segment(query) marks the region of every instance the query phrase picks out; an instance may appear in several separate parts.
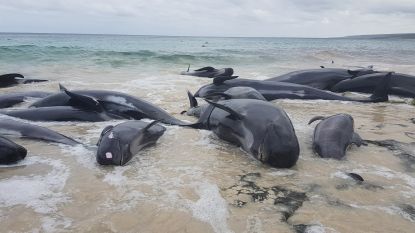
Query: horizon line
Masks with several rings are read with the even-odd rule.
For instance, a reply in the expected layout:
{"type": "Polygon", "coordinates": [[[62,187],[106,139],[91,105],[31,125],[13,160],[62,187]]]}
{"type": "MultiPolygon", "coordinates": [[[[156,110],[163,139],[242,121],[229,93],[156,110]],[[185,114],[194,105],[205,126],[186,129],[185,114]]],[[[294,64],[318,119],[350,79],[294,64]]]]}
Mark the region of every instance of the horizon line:
{"type": "Polygon", "coordinates": [[[408,35],[415,34],[410,32],[400,33],[395,33],[373,34],[361,34],[341,36],[325,37],[312,37],[290,36],[202,36],[180,35],[171,35],[141,34],[131,34],[109,33],[84,33],[62,32],[0,32],[0,34],[45,34],[45,35],[49,34],[62,35],[84,35],[107,36],[135,36],[170,37],[199,37],[222,38],[281,38],[304,39],[336,39],[352,37],[367,36],[375,36],[408,35]]]}

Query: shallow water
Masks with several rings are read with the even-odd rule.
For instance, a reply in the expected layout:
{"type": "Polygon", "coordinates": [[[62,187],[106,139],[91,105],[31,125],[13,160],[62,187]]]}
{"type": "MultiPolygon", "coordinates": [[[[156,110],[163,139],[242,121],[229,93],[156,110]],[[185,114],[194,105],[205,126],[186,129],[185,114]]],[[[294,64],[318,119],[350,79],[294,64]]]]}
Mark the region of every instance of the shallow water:
{"type": "MultiPolygon", "coordinates": [[[[273,103],[284,108],[291,118],[300,142],[301,152],[297,165],[291,169],[275,169],[261,164],[239,148],[220,140],[212,132],[169,126],[156,145],[139,153],[125,167],[100,167],[95,160],[95,144],[103,127],[122,121],[95,123],[39,123],[86,143],[89,147],[71,147],[19,139],[14,140],[29,150],[28,157],[17,165],[0,167],[0,222],[4,232],[292,232],[303,230],[307,232],[412,232],[415,227],[415,162],[396,151],[370,144],[359,148],[352,146],[343,161],[321,159],[311,152],[311,141],[314,124],[310,126],[306,124],[313,116],[335,114],[341,112],[350,113],[355,118],[355,129],[364,139],[377,140],[393,139],[405,143],[415,142],[404,132],[415,132],[415,125],[409,119],[415,117],[415,107],[405,103],[387,103],[371,104],[323,101],[278,100],[273,103]],[[348,177],[347,172],[359,173],[366,180],[360,184],[348,177]]],[[[51,82],[1,89],[1,93],[30,90],[56,91],[60,82],[70,89],[103,89],[121,91],[140,97],[160,106],[178,118],[193,121],[192,117],[180,116],[180,112],[189,106],[185,93],[187,89],[194,91],[211,80],[176,75],[190,63],[195,67],[207,65],[230,66],[242,77],[261,79],[300,68],[310,68],[322,65],[330,66],[331,60],[341,67],[372,64],[383,69],[415,74],[414,49],[408,41],[394,41],[286,39],[190,38],[57,35],[4,35],[0,36],[0,71],[5,72],[21,72],[30,77],[51,79],[51,82]]],[[[415,156],[415,146],[406,146],[406,152],[415,156]]]]}

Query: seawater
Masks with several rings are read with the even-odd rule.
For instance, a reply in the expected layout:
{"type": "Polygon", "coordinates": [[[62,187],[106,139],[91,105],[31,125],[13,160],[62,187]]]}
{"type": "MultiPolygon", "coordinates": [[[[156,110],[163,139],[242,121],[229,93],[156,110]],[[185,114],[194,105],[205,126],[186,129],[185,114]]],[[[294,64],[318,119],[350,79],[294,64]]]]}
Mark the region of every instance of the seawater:
{"type": "MultiPolygon", "coordinates": [[[[294,232],[303,230],[307,232],[412,232],[415,227],[415,167],[411,158],[378,146],[350,147],[345,160],[339,161],[321,159],[312,152],[311,143],[314,125],[306,125],[310,118],[317,115],[328,115],[344,112],[354,115],[356,131],[365,139],[377,140],[392,139],[405,143],[414,142],[404,132],[415,132],[415,126],[409,119],[415,117],[415,108],[408,104],[409,100],[393,97],[394,103],[363,104],[334,101],[278,100],[272,102],[285,109],[293,121],[301,148],[300,158],[296,166],[290,169],[275,169],[261,164],[236,146],[224,142],[208,131],[168,126],[165,134],[156,145],[141,152],[124,167],[101,167],[95,161],[95,144],[103,127],[123,121],[92,123],[60,122],[37,123],[78,139],[90,147],[71,147],[19,139],[14,140],[29,150],[28,158],[16,165],[0,167],[0,222],[5,232],[294,232]],[[355,172],[365,177],[365,183],[360,185],[346,176],[346,172],[355,172]]],[[[377,40],[369,39],[235,38],[45,34],[0,34],[0,73],[19,72],[30,78],[45,78],[51,82],[25,85],[2,89],[0,93],[35,90],[58,91],[58,83],[64,84],[68,89],[101,89],[125,92],[147,100],[161,107],[178,118],[190,121],[196,120],[179,114],[189,106],[185,90],[195,91],[212,80],[178,75],[180,71],[204,66],[233,67],[236,75],[245,78],[264,79],[299,69],[314,68],[321,66],[350,68],[373,65],[375,69],[400,72],[415,75],[415,51],[414,40],[395,39],[377,40]]],[[[415,148],[408,145],[407,152],[413,156],[415,148]]],[[[16,108],[25,108],[28,102],[16,108]]]]}

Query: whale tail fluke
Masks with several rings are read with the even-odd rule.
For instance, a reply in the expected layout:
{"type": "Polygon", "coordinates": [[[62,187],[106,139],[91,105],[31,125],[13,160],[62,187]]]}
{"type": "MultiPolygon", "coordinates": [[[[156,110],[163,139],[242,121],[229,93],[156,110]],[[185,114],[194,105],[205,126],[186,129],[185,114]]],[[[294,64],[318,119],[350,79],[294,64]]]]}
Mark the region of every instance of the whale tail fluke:
{"type": "Polygon", "coordinates": [[[388,96],[390,88],[390,82],[392,77],[392,73],[394,72],[389,72],[383,77],[375,88],[373,93],[370,97],[370,100],[373,102],[381,102],[388,101],[388,96]]]}

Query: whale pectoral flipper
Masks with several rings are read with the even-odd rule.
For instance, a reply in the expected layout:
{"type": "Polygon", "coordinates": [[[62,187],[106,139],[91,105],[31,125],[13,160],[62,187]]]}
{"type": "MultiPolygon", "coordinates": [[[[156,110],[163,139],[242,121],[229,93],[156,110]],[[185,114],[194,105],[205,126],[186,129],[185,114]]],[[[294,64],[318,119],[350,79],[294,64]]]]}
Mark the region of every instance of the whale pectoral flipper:
{"type": "Polygon", "coordinates": [[[308,125],[309,125],[315,121],[320,120],[322,120],[326,118],[322,116],[316,116],[311,119],[310,120],[308,123],[308,125]]]}
{"type": "Polygon", "coordinates": [[[99,101],[91,97],[74,93],[67,90],[64,90],[64,91],[71,99],[70,98],[71,104],[75,107],[79,107],[83,108],[90,109],[94,110],[98,112],[102,112],[103,111],[103,107],[99,101]]]}
{"type": "Polygon", "coordinates": [[[364,141],[358,134],[354,132],[352,137],[351,142],[352,143],[358,146],[359,148],[362,145],[368,146],[367,145],[366,141],[365,143],[364,141]]]}
{"type": "Polygon", "coordinates": [[[231,118],[233,118],[237,120],[241,120],[244,119],[244,116],[241,114],[228,107],[224,105],[213,102],[206,99],[205,100],[205,101],[214,106],[227,112],[231,114],[231,118]]]}
{"type": "Polygon", "coordinates": [[[213,84],[218,85],[219,85],[228,80],[230,80],[238,78],[240,76],[217,76],[219,77],[215,77],[213,80],[213,84]]]}

